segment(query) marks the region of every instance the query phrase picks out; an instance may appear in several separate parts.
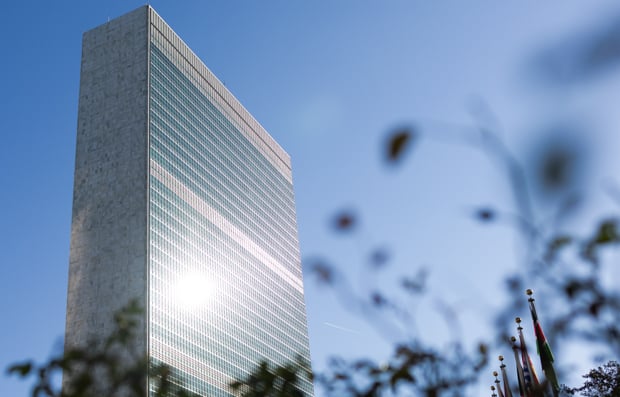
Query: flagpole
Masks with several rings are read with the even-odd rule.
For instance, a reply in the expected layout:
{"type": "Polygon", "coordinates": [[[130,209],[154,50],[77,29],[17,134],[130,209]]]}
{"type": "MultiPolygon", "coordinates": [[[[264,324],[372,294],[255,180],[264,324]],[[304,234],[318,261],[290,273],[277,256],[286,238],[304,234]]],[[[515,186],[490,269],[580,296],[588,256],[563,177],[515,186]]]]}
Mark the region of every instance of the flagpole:
{"type": "Polygon", "coordinates": [[[514,353],[515,363],[517,370],[519,388],[520,396],[522,397],[526,397],[525,382],[524,377],[523,370],[519,356],[519,348],[516,342],[516,337],[512,336],[511,338],[513,353],[514,353]]]}
{"type": "Polygon", "coordinates": [[[545,336],[539,321],[538,318],[534,302],[533,293],[533,289],[527,289],[525,293],[529,296],[528,300],[536,337],[537,349],[540,359],[542,368],[546,378],[550,384],[555,397],[558,397],[560,388],[558,379],[553,365],[554,359],[550,346],[545,336]]]}
{"type": "Polygon", "coordinates": [[[505,397],[500,386],[500,381],[498,377],[498,373],[497,371],[493,371],[493,375],[495,378],[495,383],[498,394],[499,397],[505,397]]]}
{"type": "Polygon", "coordinates": [[[495,392],[495,387],[493,386],[491,386],[492,394],[491,396],[493,397],[497,397],[497,394],[495,392]]]}
{"type": "Polygon", "coordinates": [[[501,364],[500,365],[500,370],[502,374],[502,378],[504,386],[504,397],[513,397],[512,395],[512,391],[510,388],[509,382],[508,380],[508,376],[506,372],[506,366],[503,362],[504,358],[501,354],[498,358],[501,364]]]}

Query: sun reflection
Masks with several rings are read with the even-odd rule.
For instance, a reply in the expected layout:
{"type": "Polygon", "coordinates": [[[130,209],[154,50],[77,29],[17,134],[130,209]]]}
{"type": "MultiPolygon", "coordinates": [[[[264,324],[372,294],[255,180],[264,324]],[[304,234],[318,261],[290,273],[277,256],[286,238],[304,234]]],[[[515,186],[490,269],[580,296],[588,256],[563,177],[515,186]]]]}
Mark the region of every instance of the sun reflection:
{"type": "Polygon", "coordinates": [[[175,300],[177,301],[180,306],[190,309],[195,309],[201,307],[211,301],[216,292],[216,285],[213,279],[203,274],[195,272],[182,276],[177,282],[174,289],[175,300]]]}

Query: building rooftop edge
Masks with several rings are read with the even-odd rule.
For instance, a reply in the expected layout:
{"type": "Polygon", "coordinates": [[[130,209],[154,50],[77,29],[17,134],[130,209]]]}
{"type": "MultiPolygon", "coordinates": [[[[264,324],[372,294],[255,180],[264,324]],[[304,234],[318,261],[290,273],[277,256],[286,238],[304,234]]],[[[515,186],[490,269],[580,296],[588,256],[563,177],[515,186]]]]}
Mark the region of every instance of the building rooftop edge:
{"type": "MultiPolygon", "coordinates": [[[[290,155],[271,135],[262,125],[245,107],[211,70],[184,40],[170,26],[150,4],[145,4],[126,13],[111,19],[93,28],[88,30],[83,33],[85,35],[102,27],[116,20],[135,13],[142,12],[151,12],[165,24],[177,37],[189,51],[211,75],[215,79],[217,84],[233,98],[244,112],[246,114],[239,115],[246,125],[248,129],[264,142],[266,137],[269,141],[265,143],[271,152],[290,170],[292,169],[290,155]],[[246,117],[255,122],[261,133],[255,130],[245,119],[246,117]]],[[[234,110],[234,108],[225,97],[221,98],[234,110]]]]}

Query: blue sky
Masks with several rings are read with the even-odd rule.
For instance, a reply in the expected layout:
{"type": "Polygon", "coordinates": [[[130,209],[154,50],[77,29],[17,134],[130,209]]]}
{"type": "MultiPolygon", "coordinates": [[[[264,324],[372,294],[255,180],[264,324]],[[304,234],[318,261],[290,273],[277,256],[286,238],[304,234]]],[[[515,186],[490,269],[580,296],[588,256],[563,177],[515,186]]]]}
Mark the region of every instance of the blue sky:
{"type": "MultiPolygon", "coordinates": [[[[302,256],[325,256],[354,277],[363,271],[364,251],[376,245],[389,247],[394,272],[412,272],[424,265],[429,267],[432,298],[445,300],[460,311],[466,340],[491,333],[491,313],[503,303],[501,276],[517,266],[518,246],[508,228],[482,228],[468,214],[477,204],[511,205],[502,176],[488,159],[470,147],[443,143],[441,137],[456,130],[452,125],[472,124],[471,104],[482,98],[502,125],[508,141],[518,147],[521,137],[544,115],[577,107],[608,123],[613,109],[599,104],[617,102],[618,79],[582,92],[545,93],[528,85],[523,73],[531,57],[548,43],[564,39],[620,11],[613,1],[482,1],[344,0],[334,1],[159,1],[150,3],[292,157],[302,256]],[[388,169],[382,161],[380,147],[390,129],[409,124],[420,125],[425,135],[398,169],[388,169]],[[362,219],[359,232],[351,236],[335,236],[329,222],[334,212],[352,208],[362,219]]],[[[43,359],[61,347],[64,325],[81,41],[81,33],[144,4],[138,1],[59,1],[7,2],[1,6],[0,43],[4,55],[0,64],[0,171],[2,217],[0,223],[0,297],[2,301],[0,336],[0,368],[22,358],[43,359]]],[[[338,308],[331,293],[306,280],[306,293],[313,360],[319,368],[330,354],[380,357],[387,345],[366,322],[338,308]]],[[[420,332],[440,342],[449,334],[439,319],[428,313],[420,332]]],[[[26,396],[29,384],[0,376],[0,396],[26,396]]],[[[613,154],[614,140],[607,151],[613,154]]]]}

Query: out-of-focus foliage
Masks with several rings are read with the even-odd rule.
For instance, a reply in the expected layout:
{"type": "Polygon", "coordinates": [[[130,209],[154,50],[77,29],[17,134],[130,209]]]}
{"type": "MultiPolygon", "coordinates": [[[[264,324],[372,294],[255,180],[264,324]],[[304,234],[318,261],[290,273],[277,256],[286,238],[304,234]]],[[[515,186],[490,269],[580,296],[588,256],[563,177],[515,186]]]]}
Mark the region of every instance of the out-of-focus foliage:
{"type": "MultiPolygon", "coordinates": [[[[375,397],[392,395],[407,396],[466,396],[466,386],[474,382],[487,361],[487,347],[481,343],[474,353],[465,353],[459,344],[450,346],[444,351],[437,351],[429,347],[417,345],[397,345],[389,362],[379,364],[371,360],[358,360],[351,362],[336,358],[332,359],[328,371],[314,376],[316,386],[322,389],[323,395],[337,397],[375,397]]],[[[282,366],[271,367],[268,363],[262,362],[248,378],[232,383],[233,390],[241,391],[241,397],[275,397],[304,396],[295,387],[300,376],[313,377],[304,368],[303,364],[289,364],[282,366]]]]}
{"type": "Polygon", "coordinates": [[[393,164],[401,162],[405,155],[410,149],[410,148],[417,138],[417,131],[411,127],[403,127],[394,131],[389,138],[387,144],[387,149],[385,152],[385,157],[388,163],[393,164]]]}
{"type": "Polygon", "coordinates": [[[546,88],[579,84],[586,84],[601,75],[617,71],[620,64],[620,16],[612,14],[606,21],[602,21],[595,26],[559,41],[538,54],[533,63],[533,73],[536,83],[541,84],[546,88]]]}
{"type": "Polygon", "coordinates": [[[32,397],[99,397],[104,396],[143,397],[147,395],[147,372],[156,397],[199,397],[188,392],[176,380],[173,370],[164,365],[149,365],[148,359],[134,350],[135,342],[139,337],[136,333],[140,316],[144,312],[136,301],[132,301],[114,316],[114,329],[108,337],[102,340],[93,341],[86,347],[68,349],[60,356],[51,358],[48,362],[40,364],[29,361],[15,364],[8,368],[8,372],[23,378],[34,377],[34,383],[31,394],[32,397]],[[57,380],[63,375],[63,385],[57,380]]]}
{"type": "Polygon", "coordinates": [[[254,372],[244,379],[236,381],[230,384],[231,389],[241,397],[305,397],[299,388],[302,377],[312,380],[312,373],[306,370],[310,366],[299,357],[297,362],[276,366],[266,362],[261,362],[257,367],[254,372]]]}
{"type": "Polygon", "coordinates": [[[467,396],[466,387],[477,379],[479,372],[485,367],[487,360],[487,347],[483,344],[478,345],[476,352],[465,352],[460,344],[452,344],[442,351],[438,351],[431,347],[413,343],[409,345],[397,345],[389,361],[381,364],[368,360],[360,360],[349,362],[343,360],[333,359],[327,372],[317,376],[317,383],[322,386],[328,396],[359,397],[368,397],[392,395],[410,396],[467,396]]]}
{"type": "Polygon", "coordinates": [[[604,365],[592,370],[583,376],[586,380],[582,386],[578,388],[568,389],[569,393],[573,394],[577,392],[581,395],[587,397],[620,397],[620,364],[616,361],[609,361],[604,365]]]}

